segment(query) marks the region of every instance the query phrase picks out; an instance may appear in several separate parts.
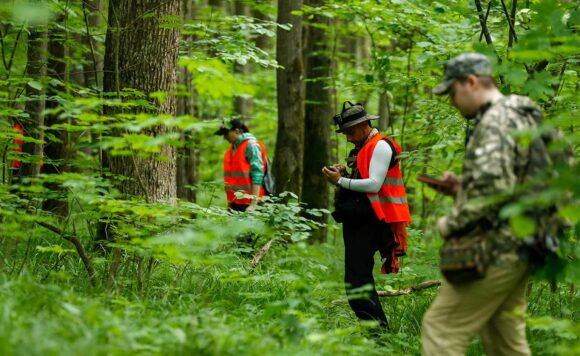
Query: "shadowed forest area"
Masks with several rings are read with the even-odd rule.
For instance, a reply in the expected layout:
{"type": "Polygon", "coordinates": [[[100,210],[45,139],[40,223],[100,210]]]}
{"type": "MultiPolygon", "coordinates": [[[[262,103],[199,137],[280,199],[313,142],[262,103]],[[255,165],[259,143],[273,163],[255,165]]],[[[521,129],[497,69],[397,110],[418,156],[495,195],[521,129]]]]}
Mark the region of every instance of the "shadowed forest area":
{"type": "MultiPolygon", "coordinates": [[[[438,251],[442,243],[436,224],[454,202],[415,179],[422,174],[438,177],[447,170],[460,174],[469,123],[449,104],[449,96],[437,97],[431,91],[442,79],[444,62],[463,52],[483,52],[492,62],[500,91],[528,96],[540,105],[545,115],[543,126],[516,138],[528,143],[551,128],[559,128],[565,137],[552,148],[569,145],[578,159],[579,42],[580,4],[567,0],[158,0],[5,0],[0,2],[0,340],[1,355],[123,355],[127,354],[256,355],[417,355],[421,354],[421,321],[441,281],[438,251]],[[375,280],[383,307],[390,320],[390,331],[378,338],[368,336],[368,325],[357,320],[345,300],[343,228],[330,217],[335,190],[320,171],[325,165],[344,163],[352,146],[335,130],[333,119],[346,100],[364,105],[368,113],[380,116],[372,125],[399,142],[402,152],[399,158],[412,219],[408,232],[408,250],[398,274],[379,274],[380,260],[376,255],[375,280]],[[230,144],[214,131],[239,117],[267,149],[269,174],[276,179],[276,192],[253,210],[241,212],[228,209],[224,184],[223,156],[230,144]]],[[[571,228],[560,237],[559,260],[536,271],[528,286],[529,301],[526,321],[529,344],[534,355],[580,355],[580,247],[577,240],[580,229],[580,173],[577,165],[552,167],[545,191],[530,191],[500,212],[516,234],[523,239],[536,231],[536,222],[525,213],[530,206],[557,206],[559,215],[571,228]]],[[[483,355],[479,338],[470,345],[467,355],[483,355]]]]}

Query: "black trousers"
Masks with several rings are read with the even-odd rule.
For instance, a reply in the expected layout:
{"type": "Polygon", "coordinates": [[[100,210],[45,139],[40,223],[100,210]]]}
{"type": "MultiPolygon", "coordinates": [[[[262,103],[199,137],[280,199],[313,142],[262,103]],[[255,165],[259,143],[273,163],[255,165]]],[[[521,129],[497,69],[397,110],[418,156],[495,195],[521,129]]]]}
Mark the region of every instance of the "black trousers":
{"type": "Polygon", "coordinates": [[[373,213],[373,216],[355,221],[343,223],[343,236],[345,247],[345,280],[347,296],[350,306],[358,318],[362,320],[376,320],[381,326],[388,327],[388,321],[380,303],[376,290],[373,276],[374,256],[377,251],[382,250],[392,236],[389,225],[378,220],[373,213]]]}

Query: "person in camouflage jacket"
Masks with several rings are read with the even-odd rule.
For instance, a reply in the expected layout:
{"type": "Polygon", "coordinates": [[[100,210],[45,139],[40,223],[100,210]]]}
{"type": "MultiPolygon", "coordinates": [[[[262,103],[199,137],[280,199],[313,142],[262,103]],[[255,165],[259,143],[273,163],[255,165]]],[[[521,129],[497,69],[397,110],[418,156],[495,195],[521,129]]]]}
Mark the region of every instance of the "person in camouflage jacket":
{"type": "Polygon", "coordinates": [[[473,128],[467,138],[462,174],[460,178],[447,171],[442,179],[451,185],[444,193],[455,196],[455,203],[450,213],[439,220],[438,227],[443,239],[481,236],[489,242],[489,266],[483,279],[456,285],[444,281],[438,295],[424,316],[422,332],[423,355],[463,355],[475,335],[480,334],[485,351],[489,355],[530,355],[530,350],[526,339],[524,314],[527,306],[526,289],[529,271],[528,263],[520,258],[517,251],[521,243],[507,223],[500,221],[499,213],[505,202],[516,190],[525,173],[530,151],[514,137],[514,133],[536,127],[535,117],[542,112],[529,98],[515,95],[503,96],[495,85],[489,60],[484,55],[476,53],[465,53],[446,62],[444,81],[434,88],[434,93],[440,95],[449,94],[452,103],[465,118],[474,120],[473,128]]]}

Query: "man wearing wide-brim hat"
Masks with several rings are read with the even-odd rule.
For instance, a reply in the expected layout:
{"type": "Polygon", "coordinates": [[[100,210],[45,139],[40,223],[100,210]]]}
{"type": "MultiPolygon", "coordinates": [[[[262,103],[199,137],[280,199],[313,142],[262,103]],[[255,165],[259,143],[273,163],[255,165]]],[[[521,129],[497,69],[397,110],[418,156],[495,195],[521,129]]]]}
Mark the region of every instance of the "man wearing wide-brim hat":
{"type": "Polygon", "coordinates": [[[410,215],[398,157],[402,150],[396,142],[372,127],[371,121],[379,117],[367,113],[362,105],[345,102],[341,113],[333,117],[338,131],[346,136],[347,141],[355,145],[347,160],[350,174],[345,166],[337,165],[325,167],[321,170],[329,181],[339,187],[335,199],[335,210],[332,215],[336,221],[343,224],[343,235],[345,247],[345,282],[350,306],[360,320],[375,320],[385,331],[388,327],[388,319],[383,310],[376,291],[373,276],[374,256],[377,250],[385,260],[380,271],[384,273],[397,273],[399,268],[398,258],[407,252],[406,227],[410,220],[410,215]]]}

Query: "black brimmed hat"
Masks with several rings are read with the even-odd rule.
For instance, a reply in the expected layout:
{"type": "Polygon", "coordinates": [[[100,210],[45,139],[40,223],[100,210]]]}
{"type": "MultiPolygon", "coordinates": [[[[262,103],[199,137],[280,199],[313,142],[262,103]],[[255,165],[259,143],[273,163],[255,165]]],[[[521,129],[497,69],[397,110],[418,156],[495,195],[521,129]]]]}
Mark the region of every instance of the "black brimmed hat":
{"type": "Polygon", "coordinates": [[[333,119],[338,128],[336,131],[340,133],[346,128],[354,126],[362,122],[374,120],[380,117],[368,114],[362,105],[358,103],[353,105],[350,101],[343,102],[342,112],[334,116],[333,119]],[[348,103],[351,107],[345,107],[348,103]]]}
{"type": "Polygon", "coordinates": [[[214,135],[223,136],[227,134],[228,132],[236,129],[240,129],[243,132],[249,132],[247,126],[242,123],[241,119],[232,119],[230,122],[229,129],[225,124],[222,124],[218,130],[214,132],[214,135]]]}

